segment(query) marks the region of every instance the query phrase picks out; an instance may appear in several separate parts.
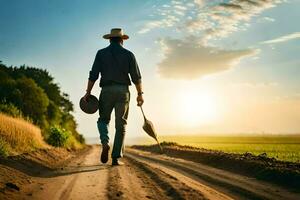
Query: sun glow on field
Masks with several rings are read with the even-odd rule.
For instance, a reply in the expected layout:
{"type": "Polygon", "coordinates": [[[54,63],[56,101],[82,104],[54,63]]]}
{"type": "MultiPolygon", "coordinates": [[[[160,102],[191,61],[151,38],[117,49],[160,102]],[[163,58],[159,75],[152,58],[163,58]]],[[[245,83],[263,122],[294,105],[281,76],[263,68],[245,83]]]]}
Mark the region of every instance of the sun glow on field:
{"type": "Polygon", "coordinates": [[[213,123],[216,119],[218,115],[216,98],[212,95],[208,93],[202,92],[198,92],[194,90],[193,92],[189,91],[183,92],[180,93],[177,100],[178,106],[176,110],[180,116],[180,120],[185,124],[191,126],[207,124],[209,124],[213,123]]]}

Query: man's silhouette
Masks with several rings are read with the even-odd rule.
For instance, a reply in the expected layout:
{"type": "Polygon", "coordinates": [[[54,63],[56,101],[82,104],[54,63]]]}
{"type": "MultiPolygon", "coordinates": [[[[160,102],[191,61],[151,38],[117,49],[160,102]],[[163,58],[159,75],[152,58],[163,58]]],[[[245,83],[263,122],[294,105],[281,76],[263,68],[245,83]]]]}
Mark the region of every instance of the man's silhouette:
{"type": "Polygon", "coordinates": [[[141,106],[144,102],[142,94],[141,74],[137,63],[133,53],[123,47],[123,41],[128,39],[129,37],[123,33],[122,29],[118,28],[113,28],[110,33],[103,36],[104,39],[109,39],[111,44],[107,47],[102,49],[97,52],[95,60],[89,75],[89,79],[87,89],[84,98],[87,102],[95,81],[99,78],[99,72],[101,76],[100,82],[101,92],[99,99],[99,113],[100,117],[98,119],[97,124],[100,135],[102,146],[101,162],[105,164],[108,160],[109,145],[108,126],[113,108],[115,111],[115,127],[116,131],[114,141],[112,153],[112,165],[119,165],[123,164],[118,159],[122,157],[122,153],[128,115],[130,95],[128,86],[133,82],[135,84],[137,92],[137,105],[141,106]]]}

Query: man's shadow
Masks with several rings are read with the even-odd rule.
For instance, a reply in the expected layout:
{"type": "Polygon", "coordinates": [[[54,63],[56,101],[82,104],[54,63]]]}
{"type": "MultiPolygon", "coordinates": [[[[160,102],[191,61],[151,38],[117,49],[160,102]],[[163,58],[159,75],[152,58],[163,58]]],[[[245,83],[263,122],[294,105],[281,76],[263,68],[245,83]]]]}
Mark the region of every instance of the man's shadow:
{"type": "Polygon", "coordinates": [[[24,173],[30,176],[37,177],[45,178],[49,178],[68,175],[79,173],[89,172],[107,169],[111,166],[103,164],[89,165],[68,166],[64,166],[60,168],[56,168],[54,169],[33,161],[31,160],[18,159],[4,158],[0,158],[0,165],[3,165],[14,169],[24,173]]]}

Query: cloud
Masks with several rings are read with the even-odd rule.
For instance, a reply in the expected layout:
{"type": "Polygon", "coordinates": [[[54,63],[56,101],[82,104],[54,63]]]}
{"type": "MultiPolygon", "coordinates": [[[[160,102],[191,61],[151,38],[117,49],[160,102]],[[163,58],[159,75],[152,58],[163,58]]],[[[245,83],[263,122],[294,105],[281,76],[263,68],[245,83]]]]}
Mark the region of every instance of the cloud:
{"type": "Polygon", "coordinates": [[[299,39],[300,37],[300,32],[297,32],[293,33],[286,35],[270,40],[268,40],[261,43],[265,44],[270,44],[279,43],[286,42],[292,40],[299,39]]]}
{"type": "Polygon", "coordinates": [[[219,7],[222,7],[226,9],[235,10],[242,10],[243,9],[241,5],[236,4],[232,3],[221,3],[220,2],[219,7]]]}
{"type": "Polygon", "coordinates": [[[172,27],[175,23],[179,21],[179,20],[176,16],[172,15],[166,15],[165,19],[161,20],[153,20],[148,22],[142,29],[138,31],[139,34],[143,34],[146,33],[155,28],[162,27],[172,27]]]}
{"type": "Polygon", "coordinates": [[[263,20],[270,22],[275,22],[275,19],[273,18],[268,17],[264,17],[263,20]]]}
{"type": "MultiPolygon", "coordinates": [[[[217,48],[211,45],[211,40],[214,40],[227,37],[234,32],[245,30],[251,25],[254,17],[257,17],[266,10],[274,7],[286,0],[218,0],[209,1],[203,0],[188,0],[182,1],[174,0],[169,3],[161,5],[156,8],[155,20],[150,20],[138,33],[146,33],[154,29],[171,28],[176,28],[178,35],[182,38],[190,37],[187,39],[178,39],[166,38],[161,40],[161,44],[163,48],[164,57],[158,65],[158,71],[160,75],[167,78],[184,79],[195,79],[209,74],[213,74],[233,68],[239,61],[245,57],[257,54],[259,50],[251,49],[245,49],[237,50],[217,48]]],[[[264,18],[267,20],[272,21],[272,18],[264,18]]]]}
{"type": "Polygon", "coordinates": [[[205,10],[201,11],[200,8],[198,16],[186,22],[186,26],[188,31],[194,33],[200,33],[202,36],[202,41],[207,41],[211,39],[222,38],[226,37],[232,33],[238,31],[247,29],[253,17],[257,16],[261,13],[267,9],[274,7],[278,4],[283,2],[285,0],[264,0],[260,1],[246,0],[232,0],[225,3],[220,3],[209,7],[205,10]]]}
{"type": "Polygon", "coordinates": [[[202,77],[206,75],[221,72],[230,69],[238,64],[241,59],[245,57],[254,55],[254,54],[258,53],[258,50],[249,49],[239,50],[226,50],[208,46],[198,45],[195,38],[189,38],[185,40],[167,38],[160,41],[164,53],[164,57],[158,65],[158,73],[162,76],[166,78],[177,79],[196,79],[202,77]]]}
{"type": "Polygon", "coordinates": [[[153,21],[155,20],[151,21],[147,23],[146,24],[142,29],[138,31],[138,33],[143,34],[143,33],[147,33],[148,32],[154,28],[158,27],[162,25],[162,21],[157,21],[159,20],[155,21],[153,21]]]}
{"type": "Polygon", "coordinates": [[[256,89],[261,88],[272,88],[280,86],[278,82],[242,82],[240,83],[234,83],[228,84],[233,87],[250,88],[256,89]]]}
{"type": "Polygon", "coordinates": [[[175,5],[174,8],[178,10],[186,10],[188,9],[184,6],[180,5],[175,5]]]}
{"type": "Polygon", "coordinates": [[[205,2],[204,1],[206,0],[194,0],[194,3],[199,7],[200,7],[204,6],[205,2]]]}
{"type": "Polygon", "coordinates": [[[186,10],[187,12],[187,7],[183,5],[180,1],[171,1],[171,5],[166,4],[162,5],[162,6],[156,9],[157,15],[159,15],[161,19],[150,20],[137,32],[140,34],[144,34],[156,28],[162,28],[173,27],[180,21],[180,17],[186,16],[185,15],[186,10]]]}
{"type": "MultiPolygon", "coordinates": [[[[224,38],[235,32],[245,30],[251,25],[253,18],[260,15],[264,11],[274,7],[287,0],[236,0],[220,1],[215,0],[211,1],[199,0],[188,0],[182,1],[174,0],[169,3],[162,5],[156,9],[155,19],[155,23],[151,20],[143,26],[139,33],[146,33],[157,28],[177,28],[178,31],[184,35],[191,35],[189,34],[197,35],[200,41],[207,44],[210,40],[224,38]],[[170,20],[169,16],[176,17],[176,21],[170,20]]],[[[274,21],[270,18],[265,18],[265,20],[274,21]]]]}

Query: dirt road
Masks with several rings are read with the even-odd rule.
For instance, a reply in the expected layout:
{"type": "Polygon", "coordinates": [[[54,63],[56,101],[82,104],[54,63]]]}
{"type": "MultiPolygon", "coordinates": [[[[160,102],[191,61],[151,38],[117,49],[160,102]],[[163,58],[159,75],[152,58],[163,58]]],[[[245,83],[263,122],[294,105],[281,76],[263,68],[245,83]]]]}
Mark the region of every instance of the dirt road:
{"type": "Polygon", "coordinates": [[[29,184],[24,186],[15,198],[28,199],[116,199],[135,199],[139,200],[144,199],[214,199],[299,199],[299,196],[276,186],[253,179],[231,173],[182,159],[177,159],[161,155],[154,154],[132,149],[126,149],[126,155],[124,159],[125,166],[113,167],[108,164],[104,165],[99,163],[100,150],[100,146],[93,146],[85,155],[74,160],[66,166],[60,169],[53,171],[48,171],[40,176],[33,177],[33,184],[29,184]]]}

